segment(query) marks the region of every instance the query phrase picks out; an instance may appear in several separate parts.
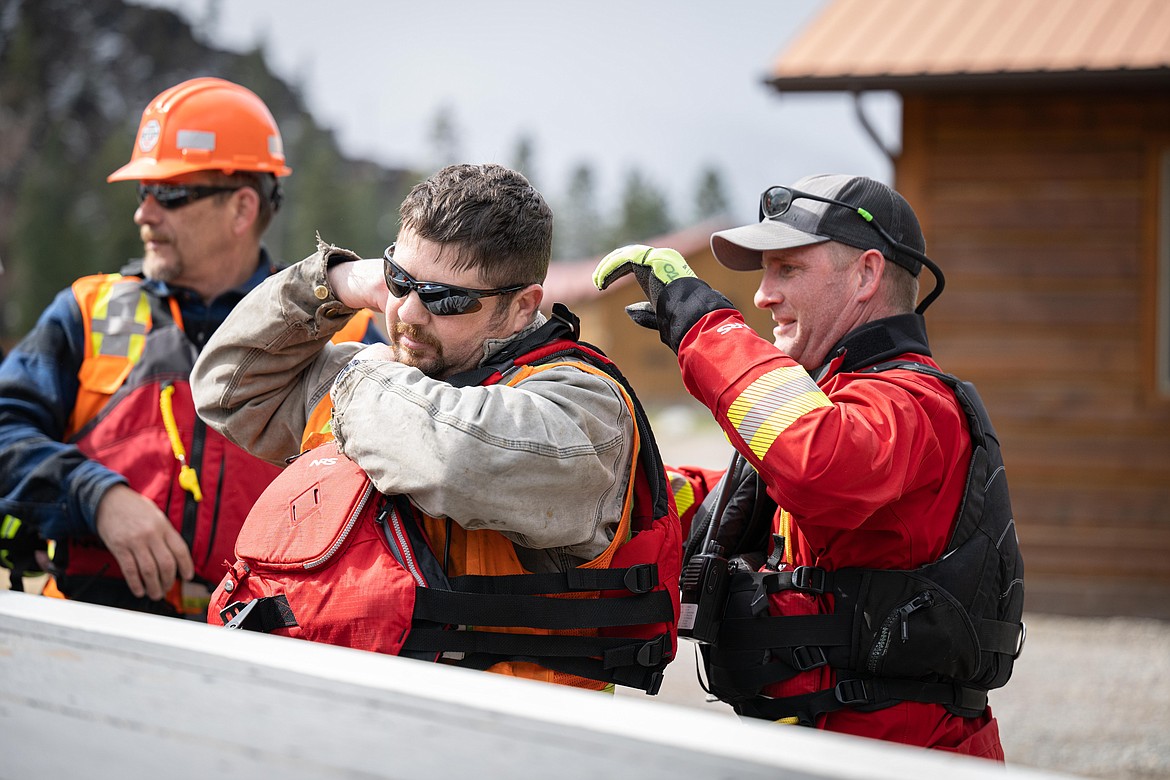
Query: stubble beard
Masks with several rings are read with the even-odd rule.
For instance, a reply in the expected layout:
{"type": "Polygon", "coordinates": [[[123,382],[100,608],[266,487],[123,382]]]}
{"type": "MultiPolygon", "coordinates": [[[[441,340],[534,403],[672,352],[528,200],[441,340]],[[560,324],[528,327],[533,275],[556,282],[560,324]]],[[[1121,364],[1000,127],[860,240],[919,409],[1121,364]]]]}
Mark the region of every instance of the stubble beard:
{"type": "Polygon", "coordinates": [[[436,377],[439,371],[445,369],[445,360],[441,344],[432,336],[416,326],[397,323],[394,328],[390,340],[390,346],[395,355],[395,359],[402,364],[417,368],[429,377],[436,377]],[[422,343],[430,347],[432,351],[424,352],[416,351],[403,346],[400,339],[403,335],[414,341],[422,343]]]}
{"type": "MultiPolygon", "coordinates": [[[[143,273],[149,279],[165,283],[169,283],[180,277],[182,270],[182,261],[175,253],[173,244],[167,242],[162,245],[169,251],[163,252],[144,247],[143,266],[143,273]]],[[[144,244],[148,238],[143,236],[144,244]]]]}

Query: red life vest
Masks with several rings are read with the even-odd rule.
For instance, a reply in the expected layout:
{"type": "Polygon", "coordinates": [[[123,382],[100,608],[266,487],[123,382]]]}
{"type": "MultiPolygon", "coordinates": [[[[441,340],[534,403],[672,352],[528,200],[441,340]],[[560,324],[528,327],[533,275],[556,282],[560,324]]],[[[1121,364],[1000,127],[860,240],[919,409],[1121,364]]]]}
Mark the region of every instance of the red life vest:
{"type": "Polygon", "coordinates": [[[675,653],[681,547],[680,525],[657,448],[639,403],[611,362],[596,350],[564,336],[567,309],[556,310],[563,317],[534,334],[537,347],[518,354],[454,382],[458,384],[493,384],[514,365],[523,367],[508,380],[513,384],[531,373],[568,362],[619,383],[636,423],[633,475],[613,544],[594,560],[564,572],[530,573],[518,562],[512,543],[496,531],[466,531],[456,524],[425,516],[404,497],[380,495],[361,469],[328,442],[297,458],[259,499],[237,541],[235,562],[213,595],[208,622],[227,625],[594,689],[616,683],[656,693],[665,667],[675,653]]]}
{"type": "MultiPolygon", "coordinates": [[[[198,352],[183,332],[178,305],[172,298],[168,304],[142,290],[140,277],[111,274],[81,278],[72,285],[84,322],[85,354],[79,373],[80,388],[66,435],[86,456],[125,476],[131,488],[154,501],[180,532],[191,551],[197,577],[209,585],[222,575],[221,561],[230,553],[249,508],[281,469],[253,457],[205,425],[195,413],[188,380],[198,352]],[[195,474],[182,480],[198,488],[186,489],[179,483],[184,464],[195,474]],[[178,436],[177,450],[171,432],[178,436]]],[[[87,586],[95,577],[124,579],[116,560],[95,535],[58,541],[54,562],[60,571],[56,585],[67,597],[87,586]]],[[[206,603],[182,604],[177,589],[169,599],[181,613],[200,614],[206,603]]]]}

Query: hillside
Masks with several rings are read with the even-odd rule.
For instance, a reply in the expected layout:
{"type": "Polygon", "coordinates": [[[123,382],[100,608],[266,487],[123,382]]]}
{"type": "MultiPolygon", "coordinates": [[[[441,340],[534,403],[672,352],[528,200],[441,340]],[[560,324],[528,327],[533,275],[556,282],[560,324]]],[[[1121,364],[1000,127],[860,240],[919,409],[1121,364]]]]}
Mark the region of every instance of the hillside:
{"type": "Polygon", "coordinates": [[[331,132],[307,113],[301,93],[270,72],[261,49],[239,54],[216,49],[199,41],[183,19],[167,10],[130,5],[119,0],[0,0],[0,256],[6,273],[0,277],[0,344],[9,345],[23,335],[55,293],[83,273],[115,270],[141,249],[132,221],[135,199],[131,184],[107,184],[104,177],[128,159],[142,109],[152,97],[173,84],[197,76],[219,76],[246,85],[265,100],[279,123],[293,176],[286,180],[286,202],[267,236],[268,247],[286,263],[311,253],[318,229],[326,239],[365,254],[379,253],[397,231],[397,204],[414,179],[410,173],[343,157],[331,132]]]}

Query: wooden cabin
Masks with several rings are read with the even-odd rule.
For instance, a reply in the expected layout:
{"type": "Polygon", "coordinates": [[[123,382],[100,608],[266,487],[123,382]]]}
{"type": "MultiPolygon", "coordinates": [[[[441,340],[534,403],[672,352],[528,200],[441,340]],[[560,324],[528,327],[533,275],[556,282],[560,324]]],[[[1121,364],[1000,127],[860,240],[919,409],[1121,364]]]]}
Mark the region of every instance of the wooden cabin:
{"type": "Polygon", "coordinates": [[[921,217],[929,254],[947,273],[947,290],[926,314],[935,355],[946,369],[977,383],[1002,440],[1026,569],[1028,610],[1090,615],[1143,615],[1170,618],[1170,4],[1157,0],[987,0],[947,3],[924,0],[835,0],[775,59],[769,84],[780,92],[892,90],[902,97],[902,150],[894,157],[895,184],[921,217]]]}

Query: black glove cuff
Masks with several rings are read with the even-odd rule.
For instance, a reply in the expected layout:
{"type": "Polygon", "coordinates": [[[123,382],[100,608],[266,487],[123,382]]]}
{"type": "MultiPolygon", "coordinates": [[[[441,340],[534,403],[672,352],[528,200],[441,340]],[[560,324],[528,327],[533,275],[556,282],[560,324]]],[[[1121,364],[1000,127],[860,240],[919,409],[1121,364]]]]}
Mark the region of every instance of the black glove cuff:
{"type": "Polygon", "coordinates": [[[711,288],[706,282],[694,277],[683,277],[665,285],[657,300],[656,311],[661,341],[677,354],[680,343],[697,321],[710,312],[722,309],[736,309],[725,296],[711,288]]]}

